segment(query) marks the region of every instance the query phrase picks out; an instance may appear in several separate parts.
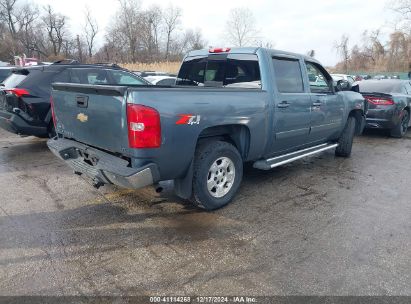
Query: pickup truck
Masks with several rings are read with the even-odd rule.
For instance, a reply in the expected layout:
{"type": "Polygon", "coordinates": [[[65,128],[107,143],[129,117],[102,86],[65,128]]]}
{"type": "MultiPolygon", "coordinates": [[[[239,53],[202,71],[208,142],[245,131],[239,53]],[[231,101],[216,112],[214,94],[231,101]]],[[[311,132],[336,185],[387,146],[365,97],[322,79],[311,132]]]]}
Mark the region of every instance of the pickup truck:
{"type": "Polygon", "coordinates": [[[122,187],[136,189],[150,185],[158,185],[159,181],[173,180],[176,194],[184,199],[190,199],[195,205],[210,210],[220,208],[232,201],[241,184],[244,163],[252,163],[255,168],[266,170],[333,148],[337,156],[350,157],[354,135],[362,133],[365,123],[366,103],[361,94],[351,91],[347,82],[341,81],[334,83],[331,76],[316,59],[292,53],[261,48],[219,48],[191,52],[184,58],[175,86],[160,87],[91,85],[59,83],[53,83],[52,100],[53,115],[57,136],[48,141],[48,146],[54,154],[64,160],[79,175],[84,174],[92,179],[96,188],[106,184],[114,184],[122,187]],[[322,81],[309,82],[313,75],[322,81]]]}

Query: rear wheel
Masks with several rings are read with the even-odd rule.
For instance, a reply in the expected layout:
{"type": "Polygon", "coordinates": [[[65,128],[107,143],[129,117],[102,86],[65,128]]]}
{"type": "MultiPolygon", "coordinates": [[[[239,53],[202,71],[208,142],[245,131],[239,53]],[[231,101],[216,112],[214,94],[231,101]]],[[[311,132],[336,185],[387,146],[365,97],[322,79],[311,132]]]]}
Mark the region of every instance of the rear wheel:
{"type": "Polygon", "coordinates": [[[342,134],[338,141],[339,146],[337,147],[335,152],[336,156],[345,157],[350,157],[352,150],[353,141],[355,133],[356,121],[355,117],[351,116],[349,116],[345,127],[342,134]]]}
{"type": "Polygon", "coordinates": [[[392,128],[390,133],[392,137],[399,138],[401,138],[407,133],[410,120],[410,116],[408,111],[407,110],[403,110],[401,114],[401,120],[399,124],[395,127],[393,129],[392,128]]]}
{"type": "Polygon", "coordinates": [[[193,187],[193,194],[191,200],[194,204],[207,210],[212,210],[220,208],[228,204],[234,197],[241,183],[243,172],[243,164],[241,156],[236,148],[230,143],[219,141],[209,141],[199,145],[197,149],[194,164],[193,187]]]}

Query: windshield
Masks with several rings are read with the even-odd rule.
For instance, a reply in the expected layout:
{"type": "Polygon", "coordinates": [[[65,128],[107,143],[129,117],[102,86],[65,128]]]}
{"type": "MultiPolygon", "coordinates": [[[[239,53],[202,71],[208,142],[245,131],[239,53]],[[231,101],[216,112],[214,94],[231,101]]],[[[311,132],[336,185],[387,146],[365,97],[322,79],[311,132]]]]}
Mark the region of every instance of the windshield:
{"type": "Polygon", "coordinates": [[[402,82],[400,81],[396,82],[388,81],[373,81],[368,80],[364,81],[358,82],[359,88],[361,93],[370,93],[374,92],[390,94],[391,93],[399,93],[401,92],[402,82]]]}
{"type": "Polygon", "coordinates": [[[205,86],[240,88],[248,88],[261,89],[261,79],[258,59],[257,55],[251,54],[231,54],[229,55],[223,54],[221,55],[216,55],[187,58],[182,65],[177,80],[176,85],[205,86]]]}

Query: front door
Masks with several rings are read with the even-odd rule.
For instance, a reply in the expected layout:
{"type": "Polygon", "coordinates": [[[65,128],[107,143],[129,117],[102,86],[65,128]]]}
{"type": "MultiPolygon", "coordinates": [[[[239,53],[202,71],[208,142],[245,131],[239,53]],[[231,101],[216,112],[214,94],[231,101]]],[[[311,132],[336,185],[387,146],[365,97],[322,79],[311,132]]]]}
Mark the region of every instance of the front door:
{"type": "Polygon", "coordinates": [[[295,150],[299,147],[305,145],[308,141],[310,127],[311,113],[311,99],[310,95],[305,89],[302,73],[301,62],[298,58],[278,57],[273,57],[274,76],[276,89],[275,96],[273,127],[274,133],[274,138],[271,149],[272,154],[295,150]]]}
{"type": "Polygon", "coordinates": [[[309,83],[312,106],[311,115],[311,126],[309,138],[310,142],[325,142],[334,138],[341,129],[342,119],[344,111],[344,104],[339,95],[335,94],[333,87],[333,81],[330,75],[318,64],[314,62],[305,61],[309,83]]]}

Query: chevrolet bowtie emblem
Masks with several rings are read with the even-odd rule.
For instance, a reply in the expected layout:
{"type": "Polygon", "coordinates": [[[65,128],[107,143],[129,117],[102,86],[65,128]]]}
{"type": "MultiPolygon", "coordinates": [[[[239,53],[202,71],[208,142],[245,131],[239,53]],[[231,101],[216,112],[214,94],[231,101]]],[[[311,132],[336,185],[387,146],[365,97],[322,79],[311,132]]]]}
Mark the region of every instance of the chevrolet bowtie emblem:
{"type": "Polygon", "coordinates": [[[83,123],[88,121],[88,116],[82,113],[80,113],[77,115],[77,119],[81,122],[83,123]]]}

